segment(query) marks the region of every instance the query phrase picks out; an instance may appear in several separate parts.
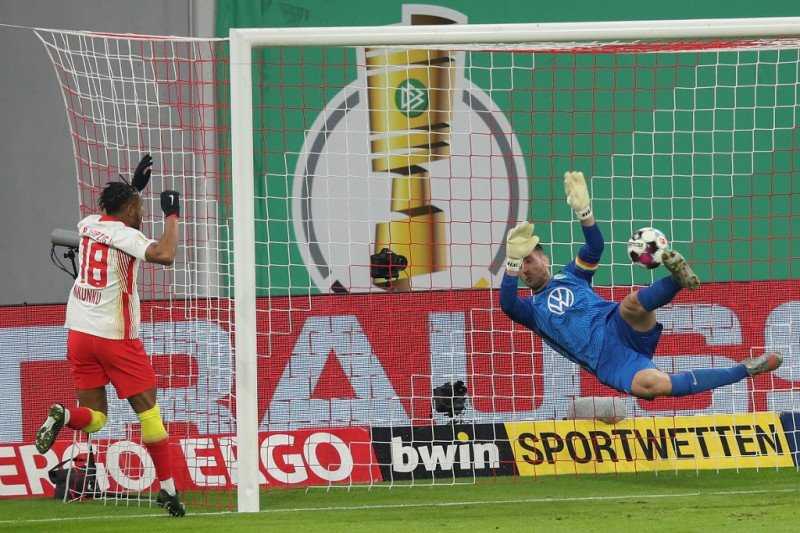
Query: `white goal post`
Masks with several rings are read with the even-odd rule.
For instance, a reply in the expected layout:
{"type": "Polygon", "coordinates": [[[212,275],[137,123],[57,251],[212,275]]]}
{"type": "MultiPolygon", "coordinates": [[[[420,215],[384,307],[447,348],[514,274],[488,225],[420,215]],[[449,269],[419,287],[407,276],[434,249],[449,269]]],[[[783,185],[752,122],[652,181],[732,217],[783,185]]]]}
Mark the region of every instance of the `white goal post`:
{"type": "Polygon", "coordinates": [[[423,26],[334,27],[328,28],[255,28],[230,30],[230,61],[234,252],[236,360],[238,463],[238,510],[244,512],[254,512],[259,510],[259,462],[256,355],[256,272],[254,214],[253,83],[252,71],[254,50],[263,47],[381,47],[386,48],[410,46],[433,49],[540,50],[567,50],[579,47],[597,48],[663,40],[749,39],[761,48],[779,47],[793,38],[795,48],[800,42],[800,17],[773,18],[562,23],[423,26]]]}

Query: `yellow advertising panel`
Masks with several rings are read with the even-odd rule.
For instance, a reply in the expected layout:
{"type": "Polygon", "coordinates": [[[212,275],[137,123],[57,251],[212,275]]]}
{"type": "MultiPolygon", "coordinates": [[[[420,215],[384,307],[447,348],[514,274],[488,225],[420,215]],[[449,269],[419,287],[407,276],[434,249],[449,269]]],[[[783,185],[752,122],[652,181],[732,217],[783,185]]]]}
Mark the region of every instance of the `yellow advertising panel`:
{"type": "Polygon", "coordinates": [[[519,474],[525,476],[631,472],[684,469],[713,469],[794,466],[779,416],[775,413],[745,413],[747,414],[670,417],[652,417],[629,419],[613,425],[591,420],[568,420],[506,423],[506,428],[519,474]]]}

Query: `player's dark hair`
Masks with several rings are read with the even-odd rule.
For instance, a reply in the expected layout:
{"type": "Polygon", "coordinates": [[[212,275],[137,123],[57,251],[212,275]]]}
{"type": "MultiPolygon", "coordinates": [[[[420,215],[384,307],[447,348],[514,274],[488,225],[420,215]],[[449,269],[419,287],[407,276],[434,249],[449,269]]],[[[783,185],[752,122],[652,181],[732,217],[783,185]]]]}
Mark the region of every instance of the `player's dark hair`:
{"type": "Polygon", "coordinates": [[[536,251],[544,252],[543,247],[540,243],[539,243],[538,242],[534,249],[536,251]]]}
{"type": "Polygon", "coordinates": [[[113,214],[117,213],[130,201],[138,195],[138,191],[130,185],[124,182],[109,182],[102,190],[98,203],[99,207],[103,209],[106,213],[113,214]]]}

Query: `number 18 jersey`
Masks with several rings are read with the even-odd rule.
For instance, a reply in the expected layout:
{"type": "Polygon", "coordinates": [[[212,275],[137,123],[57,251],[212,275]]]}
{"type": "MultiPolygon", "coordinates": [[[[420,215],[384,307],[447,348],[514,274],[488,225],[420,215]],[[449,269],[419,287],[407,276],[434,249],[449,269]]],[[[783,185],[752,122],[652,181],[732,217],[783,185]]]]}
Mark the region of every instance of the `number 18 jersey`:
{"type": "Polygon", "coordinates": [[[68,300],[65,327],[107,339],[136,339],[139,335],[140,309],[137,288],[137,272],[140,261],[145,259],[145,250],[153,241],[137,230],[126,225],[114,216],[89,215],[78,223],[80,238],[78,259],[79,271],[68,300]]]}

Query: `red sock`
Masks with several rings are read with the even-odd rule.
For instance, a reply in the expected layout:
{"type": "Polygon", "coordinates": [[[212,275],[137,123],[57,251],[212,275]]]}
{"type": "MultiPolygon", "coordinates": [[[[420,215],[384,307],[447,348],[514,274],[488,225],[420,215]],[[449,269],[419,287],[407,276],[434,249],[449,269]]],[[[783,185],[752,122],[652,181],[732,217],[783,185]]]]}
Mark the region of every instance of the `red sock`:
{"type": "Polygon", "coordinates": [[[92,419],[91,410],[85,407],[69,408],[69,421],[66,425],[70,428],[76,430],[81,430],[90,424],[92,419]]]}
{"type": "Polygon", "coordinates": [[[172,477],[169,447],[169,439],[165,439],[155,443],[144,443],[153,461],[155,467],[156,475],[159,481],[168,479],[172,477]]]}

